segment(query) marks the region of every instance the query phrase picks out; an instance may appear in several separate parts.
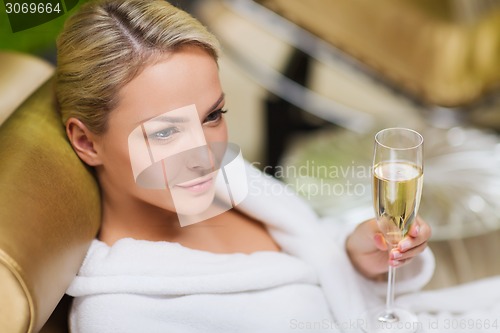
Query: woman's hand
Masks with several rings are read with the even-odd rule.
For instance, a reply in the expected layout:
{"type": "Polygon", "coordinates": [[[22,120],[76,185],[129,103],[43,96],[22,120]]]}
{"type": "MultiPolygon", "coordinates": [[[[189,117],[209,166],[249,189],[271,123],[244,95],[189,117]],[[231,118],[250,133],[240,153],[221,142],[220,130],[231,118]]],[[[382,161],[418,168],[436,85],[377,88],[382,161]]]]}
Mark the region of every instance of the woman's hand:
{"type": "Polygon", "coordinates": [[[346,250],[349,257],[354,266],[360,273],[369,278],[374,279],[383,278],[382,274],[387,272],[388,265],[399,267],[407,263],[426,248],[427,242],[431,235],[431,228],[426,222],[418,217],[411,227],[406,237],[401,240],[395,248],[390,250],[389,256],[387,252],[389,248],[374,219],[366,221],[360,224],[347,239],[346,246],[346,250]]]}

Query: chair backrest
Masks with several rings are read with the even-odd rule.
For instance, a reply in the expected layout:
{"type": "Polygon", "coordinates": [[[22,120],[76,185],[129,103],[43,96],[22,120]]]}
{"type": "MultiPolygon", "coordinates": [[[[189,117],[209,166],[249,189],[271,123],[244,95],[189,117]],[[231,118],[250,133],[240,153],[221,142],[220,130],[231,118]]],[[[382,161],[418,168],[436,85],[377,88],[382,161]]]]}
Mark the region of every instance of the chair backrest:
{"type": "Polygon", "coordinates": [[[65,135],[64,128],[53,104],[53,81],[49,80],[24,102],[0,127],[0,332],[39,332],[61,299],[83,260],[91,241],[98,231],[100,219],[100,204],[98,187],[92,174],[82,163],[73,151],[65,135]]]}

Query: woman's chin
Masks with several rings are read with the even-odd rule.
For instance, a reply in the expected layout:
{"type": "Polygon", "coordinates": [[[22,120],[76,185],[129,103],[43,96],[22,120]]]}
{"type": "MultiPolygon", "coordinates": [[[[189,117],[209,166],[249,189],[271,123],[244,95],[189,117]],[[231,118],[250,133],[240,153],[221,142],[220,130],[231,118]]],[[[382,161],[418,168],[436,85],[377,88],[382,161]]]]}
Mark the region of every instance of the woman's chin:
{"type": "Polygon", "coordinates": [[[192,192],[184,190],[179,190],[172,193],[173,200],[177,214],[180,215],[192,216],[203,215],[203,213],[208,212],[215,203],[215,189],[212,185],[212,187],[203,193],[199,192],[192,192]]]}

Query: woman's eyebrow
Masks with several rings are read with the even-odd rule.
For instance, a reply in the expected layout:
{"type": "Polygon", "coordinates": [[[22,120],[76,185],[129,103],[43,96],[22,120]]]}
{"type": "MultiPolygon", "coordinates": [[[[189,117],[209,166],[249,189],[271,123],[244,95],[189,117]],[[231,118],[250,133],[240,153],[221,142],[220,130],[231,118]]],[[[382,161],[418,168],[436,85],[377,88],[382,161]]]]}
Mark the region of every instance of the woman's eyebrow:
{"type": "Polygon", "coordinates": [[[174,116],[164,114],[162,115],[153,117],[138,121],[135,125],[141,125],[147,122],[154,122],[158,121],[159,122],[180,123],[185,123],[190,121],[190,119],[186,117],[174,116]]]}
{"type": "Polygon", "coordinates": [[[149,120],[150,121],[159,121],[173,123],[185,123],[190,121],[190,119],[185,117],[173,116],[163,115],[161,115],[149,120]]]}
{"type": "MultiPolygon", "coordinates": [[[[190,121],[190,119],[186,117],[172,116],[170,116],[165,114],[163,115],[157,116],[137,122],[137,125],[139,125],[149,121],[158,121],[174,123],[185,123],[190,121]]],[[[225,93],[223,92],[214,104],[209,108],[205,114],[206,115],[216,110],[221,102],[223,101],[225,97],[225,93]]]]}

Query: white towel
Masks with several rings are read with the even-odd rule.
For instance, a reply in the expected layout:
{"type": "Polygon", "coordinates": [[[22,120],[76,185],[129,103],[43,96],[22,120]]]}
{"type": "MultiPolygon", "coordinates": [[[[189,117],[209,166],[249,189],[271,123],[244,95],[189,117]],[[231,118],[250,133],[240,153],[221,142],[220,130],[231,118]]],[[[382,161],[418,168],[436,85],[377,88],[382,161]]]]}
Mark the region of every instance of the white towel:
{"type": "MultiPolygon", "coordinates": [[[[309,207],[278,181],[264,175],[249,166],[249,196],[236,208],[264,223],[284,252],[278,253],[264,251],[251,254],[217,254],[189,249],[175,243],[142,241],[130,239],[120,240],[111,247],[97,240],[93,242],[79,273],[67,291],[75,299],[70,318],[72,332],[278,332],[297,331],[359,332],[360,324],[359,317],[367,308],[384,303],[381,297],[387,285],[366,280],[353,269],[344,250],[344,239],[354,226],[321,222],[309,207]]],[[[420,289],[431,278],[434,264],[431,252],[427,251],[409,265],[398,269],[398,292],[408,292],[420,289]]]]}

